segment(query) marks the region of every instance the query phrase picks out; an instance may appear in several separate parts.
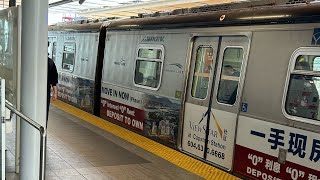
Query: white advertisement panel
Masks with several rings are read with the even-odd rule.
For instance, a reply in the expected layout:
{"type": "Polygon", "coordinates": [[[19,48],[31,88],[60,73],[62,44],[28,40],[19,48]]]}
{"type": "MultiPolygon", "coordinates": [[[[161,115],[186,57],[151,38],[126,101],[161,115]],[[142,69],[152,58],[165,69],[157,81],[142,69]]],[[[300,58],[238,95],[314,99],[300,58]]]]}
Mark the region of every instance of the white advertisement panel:
{"type": "Polygon", "coordinates": [[[236,114],[231,113],[219,110],[212,109],[210,113],[207,112],[208,108],[188,103],[185,103],[185,114],[183,132],[182,145],[182,149],[185,151],[200,157],[203,158],[204,156],[205,142],[205,137],[207,125],[207,116],[210,116],[210,123],[208,140],[207,155],[207,160],[218,165],[223,167],[229,170],[232,168],[232,164],[234,144],[235,133],[236,119],[236,114]]]}
{"type": "Polygon", "coordinates": [[[252,179],[287,179],[298,180],[303,179],[312,180],[316,180],[320,179],[320,134],[299,129],[273,123],[263,121],[247,117],[240,116],[236,145],[235,164],[234,168],[236,172],[251,178],[252,179]]]}

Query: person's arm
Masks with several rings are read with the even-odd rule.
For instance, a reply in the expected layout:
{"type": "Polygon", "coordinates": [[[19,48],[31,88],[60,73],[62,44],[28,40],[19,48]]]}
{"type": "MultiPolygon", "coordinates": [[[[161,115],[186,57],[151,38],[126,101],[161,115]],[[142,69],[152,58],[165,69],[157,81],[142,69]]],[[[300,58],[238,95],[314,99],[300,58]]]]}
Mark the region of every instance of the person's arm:
{"type": "Polygon", "coordinates": [[[58,91],[57,86],[53,86],[53,100],[56,100],[58,96],[58,91]]]}

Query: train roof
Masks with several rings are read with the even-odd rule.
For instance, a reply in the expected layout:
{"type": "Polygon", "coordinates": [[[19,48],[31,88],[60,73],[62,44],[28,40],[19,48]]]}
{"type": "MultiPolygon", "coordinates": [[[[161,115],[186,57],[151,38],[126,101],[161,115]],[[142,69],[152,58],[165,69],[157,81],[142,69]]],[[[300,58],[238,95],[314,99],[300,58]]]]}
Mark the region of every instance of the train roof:
{"type": "Polygon", "coordinates": [[[70,30],[78,31],[85,30],[98,30],[102,27],[111,30],[151,29],[168,28],[206,27],[232,26],[243,25],[252,25],[275,24],[315,23],[320,21],[320,2],[318,1],[305,2],[305,1],[297,3],[297,0],[291,0],[287,1],[281,0],[269,0],[267,1],[258,1],[235,3],[231,3],[219,5],[210,5],[197,7],[186,9],[178,9],[171,12],[163,13],[159,12],[152,14],[140,14],[138,18],[122,19],[117,19],[104,22],[81,24],[73,24],[61,26],[49,26],[49,31],[70,30]]]}
{"type": "Polygon", "coordinates": [[[90,30],[94,31],[98,31],[103,24],[104,23],[100,22],[98,23],[94,23],[78,24],[70,24],[66,25],[58,26],[53,25],[48,27],[48,31],[83,31],[90,31],[90,30]]]}

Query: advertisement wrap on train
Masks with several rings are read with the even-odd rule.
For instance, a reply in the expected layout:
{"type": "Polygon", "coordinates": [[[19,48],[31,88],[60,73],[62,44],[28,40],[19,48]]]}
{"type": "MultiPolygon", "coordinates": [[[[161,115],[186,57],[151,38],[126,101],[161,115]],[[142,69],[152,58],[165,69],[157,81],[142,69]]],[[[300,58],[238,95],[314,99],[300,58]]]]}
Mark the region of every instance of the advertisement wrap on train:
{"type": "Polygon", "coordinates": [[[285,126],[256,120],[252,118],[244,117],[240,117],[239,127],[238,132],[241,132],[241,136],[237,136],[237,143],[235,149],[235,171],[252,179],[273,180],[285,180],[289,179],[296,180],[318,180],[320,177],[320,171],[319,167],[320,161],[320,139],[319,134],[285,126]]]}
{"type": "Polygon", "coordinates": [[[184,150],[200,157],[204,156],[205,149],[206,124],[207,116],[210,116],[210,121],[208,138],[207,157],[206,159],[211,162],[219,165],[228,169],[232,169],[232,161],[234,145],[235,131],[235,125],[236,121],[229,121],[234,119],[233,113],[226,113],[222,111],[212,109],[210,112],[206,108],[197,106],[191,104],[187,104],[185,108],[190,110],[186,111],[185,117],[184,134],[182,142],[182,146],[184,150]]]}
{"type": "Polygon", "coordinates": [[[165,144],[172,146],[176,145],[178,123],[179,119],[179,111],[181,104],[181,102],[177,100],[153,95],[114,86],[103,83],[102,87],[101,104],[101,117],[112,120],[117,123],[119,123],[135,131],[143,134],[151,138],[156,139],[165,144]]]}
{"type": "Polygon", "coordinates": [[[94,85],[94,81],[78,77],[68,75],[64,73],[58,73],[58,79],[59,83],[57,84],[58,88],[58,96],[61,100],[71,104],[81,109],[91,113],[93,112],[93,97],[94,85]]]}

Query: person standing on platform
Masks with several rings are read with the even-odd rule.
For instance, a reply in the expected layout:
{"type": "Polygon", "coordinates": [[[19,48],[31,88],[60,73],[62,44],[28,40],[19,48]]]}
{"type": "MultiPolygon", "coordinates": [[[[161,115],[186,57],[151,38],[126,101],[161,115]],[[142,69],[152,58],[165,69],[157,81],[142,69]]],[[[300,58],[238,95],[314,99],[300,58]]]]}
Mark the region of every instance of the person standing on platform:
{"type": "MultiPolygon", "coordinates": [[[[58,95],[58,90],[56,84],[57,86],[58,80],[58,75],[56,67],[54,61],[50,58],[48,56],[48,67],[47,84],[47,123],[45,124],[48,124],[48,118],[50,102],[51,86],[53,90],[53,100],[56,100],[58,95]]],[[[49,46],[50,45],[48,41],[48,48],[49,46]]]]}

